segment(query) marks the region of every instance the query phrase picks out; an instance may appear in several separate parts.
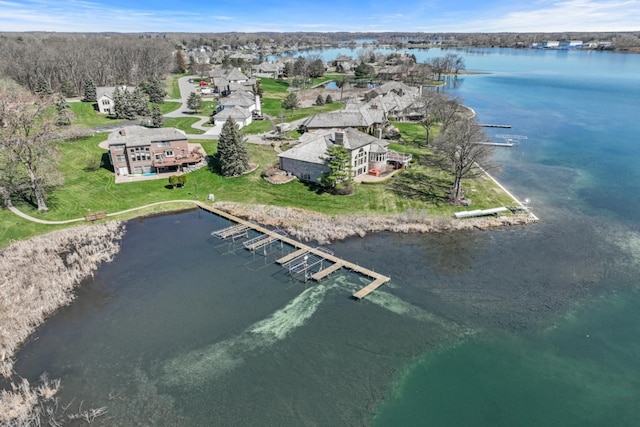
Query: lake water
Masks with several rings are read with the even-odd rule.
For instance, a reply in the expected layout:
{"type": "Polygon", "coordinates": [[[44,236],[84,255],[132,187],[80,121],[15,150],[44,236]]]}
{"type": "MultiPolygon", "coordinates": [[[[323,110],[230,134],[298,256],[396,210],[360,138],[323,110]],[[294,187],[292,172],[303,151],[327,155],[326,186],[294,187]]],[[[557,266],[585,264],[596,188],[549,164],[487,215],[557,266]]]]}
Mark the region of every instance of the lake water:
{"type": "MultiPolygon", "coordinates": [[[[474,109],[480,122],[511,124],[513,128],[491,131],[529,136],[515,147],[496,151],[496,159],[503,167],[497,178],[521,199],[530,198],[532,209],[542,220],[536,225],[496,230],[432,235],[381,234],[334,243],[330,246],[338,255],[391,276],[392,282],[358,304],[348,297],[364,283],[357,275],[341,272],[318,285],[290,281],[273,261],[292,249],[276,247],[265,257],[209,237],[210,231],[227,226],[228,221],[197,211],[131,221],[117,260],[103,267],[79,289],[77,300],[46,323],[18,356],[17,372],[33,380],[43,371],[63,380],[62,402],[83,400],[88,405],[109,407],[107,425],[200,426],[218,425],[537,426],[637,425],[640,394],[640,299],[638,280],[640,253],[640,167],[640,119],[640,56],[606,52],[480,49],[461,51],[469,70],[491,72],[452,79],[445,89],[474,109]]],[[[419,60],[446,53],[434,49],[414,52],[419,60]]]]}

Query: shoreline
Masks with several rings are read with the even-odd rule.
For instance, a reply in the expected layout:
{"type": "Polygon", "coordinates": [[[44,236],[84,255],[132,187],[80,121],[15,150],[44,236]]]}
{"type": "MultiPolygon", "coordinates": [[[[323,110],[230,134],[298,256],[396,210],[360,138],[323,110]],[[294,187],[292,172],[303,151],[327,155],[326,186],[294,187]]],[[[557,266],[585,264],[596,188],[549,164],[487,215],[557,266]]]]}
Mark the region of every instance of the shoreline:
{"type": "MultiPolygon", "coordinates": [[[[328,244],[335,240],[341,240],[356,236],[363,237],[370,233],[390,232],[401,233],[437,233],[468,230],[484,230],[507,226],[527,225],[538,222],[538,218],[526,210],[522,213],[508,216],[456,219],[449,217],[430,216],[427,211],[411,211],[394,215],[328,215],[296,208],[233,202],[215,202],[213,206],[232,215],[264,225],[282,229],[293,237],[302,241],[315,241],[321,244],[328,244]]],[[[513,199],[522,206],[518,200],[513,199]]]]}

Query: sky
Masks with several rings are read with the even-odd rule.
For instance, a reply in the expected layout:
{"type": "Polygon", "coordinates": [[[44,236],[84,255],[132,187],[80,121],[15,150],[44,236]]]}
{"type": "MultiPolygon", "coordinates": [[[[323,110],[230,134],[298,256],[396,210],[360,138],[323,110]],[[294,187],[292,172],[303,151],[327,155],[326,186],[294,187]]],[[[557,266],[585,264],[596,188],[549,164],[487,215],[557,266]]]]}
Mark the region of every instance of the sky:
{"type": "Polygon", "coordinates": [[[213,1],[169,0],[0,0],[0,31],[111,32],[186,32],[199,33],[268,31],[273,32],[387,32],[547,32],[640,31],[640,0],[379,0],[278,0],[217,0],[213,1]]]}

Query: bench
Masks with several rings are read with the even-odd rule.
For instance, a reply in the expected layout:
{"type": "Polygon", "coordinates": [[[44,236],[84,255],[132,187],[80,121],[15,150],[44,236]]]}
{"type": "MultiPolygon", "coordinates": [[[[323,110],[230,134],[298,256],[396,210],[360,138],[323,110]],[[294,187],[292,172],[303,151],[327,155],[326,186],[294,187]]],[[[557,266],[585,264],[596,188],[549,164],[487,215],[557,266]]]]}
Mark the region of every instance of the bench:
{"type": "Polygon", "coordinates": [[[93,213],[87,214],[83,217],[88,221],[94,221],[106,218],[107,214],[106,212],[97,212],[93,213]]]}

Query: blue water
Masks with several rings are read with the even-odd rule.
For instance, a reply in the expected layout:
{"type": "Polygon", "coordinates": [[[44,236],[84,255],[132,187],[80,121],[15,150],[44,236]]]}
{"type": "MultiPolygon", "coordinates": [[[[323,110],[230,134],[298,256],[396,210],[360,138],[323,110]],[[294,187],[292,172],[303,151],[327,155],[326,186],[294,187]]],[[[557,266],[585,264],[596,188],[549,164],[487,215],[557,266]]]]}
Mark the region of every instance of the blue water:
{"type": "MultiPolygon", "coordinates": [[[[496,150],[495,160],[503,166],[497,178],[520,199],[530,198],[532,209],[542,220],[536,225],[481,231],[422,235],[384,233],[332,243],[335,254],[391,276],[392,282],[358,304],[348,297],[365,281],[344,271],[317,286],[289,281],[273,260],[292,249],[278,246],[265,257],[209,237],[210,231],[227,226],[229,222],[198,211],[130,221],[120,255],[80,288],[77,300],[46,323],[18,356],[17,372],[33,380],[46,370],[52,378],[62,378],[61,403],[82,399],[88,405],[109,407],[108,425],[212,425],[545,426],[636,425],[640,386],[640,294],[637,287],[640,268],[639,167],[640,56],[607,52],[462,49],[468,70],[488,72],[451,78],[445,89],[474,109],[480,122],[510,124],[513,128],[490,131],[529,136],[514,148],[496,150]]],[[[421,60],[446,53],[434,48],[426,52],[412,51],[421,60]]]]}

